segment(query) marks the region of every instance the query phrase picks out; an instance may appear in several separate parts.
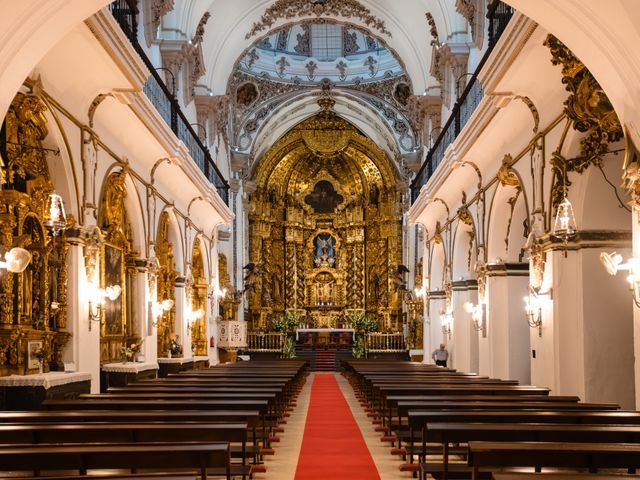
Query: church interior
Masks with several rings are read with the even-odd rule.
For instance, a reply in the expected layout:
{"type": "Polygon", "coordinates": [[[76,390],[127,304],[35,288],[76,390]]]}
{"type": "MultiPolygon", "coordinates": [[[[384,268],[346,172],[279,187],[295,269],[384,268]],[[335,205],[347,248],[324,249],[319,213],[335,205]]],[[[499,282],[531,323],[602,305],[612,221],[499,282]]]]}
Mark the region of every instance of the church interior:
{"type": "Polygon", "coordinates": [[[100,479],[445,479],[546,480],[640,478],[640,297],[640,105],[639,1],[623,0],[0,0],[0,478],[100,479]]]}

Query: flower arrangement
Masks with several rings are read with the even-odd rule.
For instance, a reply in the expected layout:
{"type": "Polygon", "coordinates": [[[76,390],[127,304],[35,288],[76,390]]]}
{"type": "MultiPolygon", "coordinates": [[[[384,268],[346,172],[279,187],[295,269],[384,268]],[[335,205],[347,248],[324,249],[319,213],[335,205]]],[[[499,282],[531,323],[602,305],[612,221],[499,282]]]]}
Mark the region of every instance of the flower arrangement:
{"type": "Polygon", "coordinates": [[[296,358],[297,354],[296,355],[295,342],[292,336],[288,336],[285,340],[283,346],[281,358],[285,359],[289,359],[296,358]]]}
{"type": "Polygon", "coordinates": [[[346,322],[350,327],[354,329],[357,334],[364,334],[373,332],[378,330],[378,323],[375,319],[368,316],[363,312],[354,312],[346,317],[346,322]]]}
{"type": "Polygon", "coordinates": [[[358,337],[356,340],[352,349],[352,354],[354,359],[362,359],[367,357],[367,351],[365,339],[364,337],[358,337]]]}
{"type": "Polygon", "coordinates": [[[37,347],[33,352],[33,356],[42,364],[48,360],[50,358],[51,352],[43,345],[44,346],[37,347]]]}
{"type": "Polygon", "coordinates": [[[129,361],[133,361],[136,354],[140,352],[143,343],[142,339],[140,342],[132,344],[128,346],[123,346],[120,348],[120,352],[123,363],[129,361]]]}
{"type": "Polygon", "coordinates": [[[277,316],[270,321],[270,329],[273,331],[283,333],[293,333],[300,324],[300,318],[297,314],[290,312],[285,312],[284,314],[277,316]]]}

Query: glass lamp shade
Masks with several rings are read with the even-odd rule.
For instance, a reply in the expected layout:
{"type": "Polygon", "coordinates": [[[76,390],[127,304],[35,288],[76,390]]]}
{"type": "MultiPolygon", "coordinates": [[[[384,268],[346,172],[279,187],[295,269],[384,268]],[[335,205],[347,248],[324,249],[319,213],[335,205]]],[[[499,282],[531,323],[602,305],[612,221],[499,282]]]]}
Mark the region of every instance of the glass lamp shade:
{"type": "Polygon", "coordinates": [[[45,213],[45,220],[44,224],[51,229],[54,236],[63,231],[66,227],[66,215],[63,202],[61,196],[54,192],[49,195],[47,210],[45,213]]]}
{"type": "Polygon", "coordinates": [[[577,232],[577,228],[573,209],[570,201],[565,197],[558,207],[556,214],[552,235],[565,241],[574,236],[577,232]]]}
{"type": "Polygon", "coordinates": [[[109,300],[113,301],[117,299],[120,295],[121,293],[121,287],[118,285],[113,285],[111,286],[107,286],[105,289],[104,294],[109,300]]]}
{"type": "Polygon", "coordinates": [[[9,272],[16,273],[20,273],[24,271],[30,262],[32,257],[31,254],[28,250],[18,247],[14,247],[5,254],[5,261],[3,262],[0,261],[0,267],[5,267],[9,272]]]}

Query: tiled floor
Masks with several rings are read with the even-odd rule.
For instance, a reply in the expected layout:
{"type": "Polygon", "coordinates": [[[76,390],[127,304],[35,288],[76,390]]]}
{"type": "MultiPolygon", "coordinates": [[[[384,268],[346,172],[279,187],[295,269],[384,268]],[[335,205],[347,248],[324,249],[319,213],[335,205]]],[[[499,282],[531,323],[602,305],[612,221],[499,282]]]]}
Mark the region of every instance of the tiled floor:
{"type": "MultiPolygon", "coordinates": [[[[288,419],[284,433],[279,434],[281,442],[274,444],[276,454],[265,458],[267,472],[255,475],[256,480],[290,480],[294,479],[304,431],[307,411],[309,405],[311,386],[314,375],[335,375],[332,373],[311,373],[297,401],[297,407],[288,419]]],[[[357,400],[351,387],[341,375],[335,374],[344,395],[362,432],[366,443],[376,464],[381,480],[392,480],[406,478],[411,478],[411,474],[403,474],[397,469],[400,463],[397,458],[390,455],[389,444],[380,442],[380,434],[376,432],[371,422],[357,400]]]]}

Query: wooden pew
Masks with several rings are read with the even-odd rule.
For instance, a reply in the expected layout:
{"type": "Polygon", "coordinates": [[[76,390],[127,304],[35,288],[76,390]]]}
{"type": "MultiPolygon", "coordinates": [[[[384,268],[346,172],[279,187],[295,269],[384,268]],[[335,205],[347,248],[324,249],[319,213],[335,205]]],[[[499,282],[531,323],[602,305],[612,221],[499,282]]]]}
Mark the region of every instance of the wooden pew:
{"type": "Polygon", "coordinates": [[[441,464],[426,462],[421,463],[421,478],[426,478],[427,473],[436,476],[441,473],[443,479],[448,479],[449,455],[449,445],[453,443],[468,443],[472,441],[529,442],[546,442],[612,443],[640,443],[640,425],[603,425],[508,423],[427,423],[425,438],[426,442],[442,444],[443,459],[441,464]]]}
{"type": "Polygon", "coordinates": [[[250,473],[250,467],[247,463],[247,442],[248,438],[247,423],[101,423],[59,424],[51,423],[0,424],[0,446],[23,444],[79,444],[88,443],[113,444],[161,442],[165,443],[192,442],[208,443],[213,442],[226,442],[240,444],[241,464],[231,464],[231,474],[246,478],[250,473]]]}
{"type": "Polygon", "coordinates": [[[93,469],[148,469],[152,471],[176,469],[182,473],[187,469],[199,472],[200,480],[207,480],[207,469],[225,469],[224,478],[231,479],[230,471],[229,448],[228,443],[162,443],[160,444],[84,445],[36,445],[4,447],[0,449],[0,469],[5,472],[16,471],[32,472],[36,473],[45,470],[76,470],[81,474],[93,469]]]}
{"type": "Polygon", "coordinates": [[[480,467],[492,468],[513,467],[551,467],[584,468],[593,471],[603,468],[620,468],[635,469],[640,467],[640,444],[633,444],[615,443],[611,444],[585,443],[543,442],[469,442],[469,448],[468,465],[472,467],[472,480],[478,480],[480,467]]]}
{"type": "Polygon", "coordinates": [[[585,480],[625,480],[640,479],[640,475],[620,474],[596,474],[574,473],[567,472],[565,473],[492,473],[492,480],[585,480]]]}

